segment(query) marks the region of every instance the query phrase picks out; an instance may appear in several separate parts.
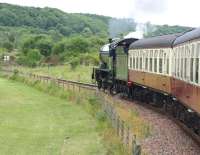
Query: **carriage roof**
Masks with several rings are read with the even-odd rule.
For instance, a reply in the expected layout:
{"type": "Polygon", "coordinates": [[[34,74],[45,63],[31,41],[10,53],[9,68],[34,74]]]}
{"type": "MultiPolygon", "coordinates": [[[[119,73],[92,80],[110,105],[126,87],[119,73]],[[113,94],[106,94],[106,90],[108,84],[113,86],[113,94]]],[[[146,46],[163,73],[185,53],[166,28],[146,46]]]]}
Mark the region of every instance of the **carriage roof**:
{"type": "Polygon", "coordinates": [[[187,32],[182,35],[175,40],[174,45],[175,46],[179,44],[183,44],[182,43],[197,39],[199,39],[200,37],[200,28],[196,28],[198,29],[194,29],[187,32]]]}
{"type": "Polygon", "coordinates": [[[172,47],[173,43],[177,37],[181,35],[180,33],[176,34],[172,34],[160,36],[154,37],[149,38],[141,39],[135,42],[130,45],[130,49],[142,49],[157,48],[168,48],[172,47]]]}

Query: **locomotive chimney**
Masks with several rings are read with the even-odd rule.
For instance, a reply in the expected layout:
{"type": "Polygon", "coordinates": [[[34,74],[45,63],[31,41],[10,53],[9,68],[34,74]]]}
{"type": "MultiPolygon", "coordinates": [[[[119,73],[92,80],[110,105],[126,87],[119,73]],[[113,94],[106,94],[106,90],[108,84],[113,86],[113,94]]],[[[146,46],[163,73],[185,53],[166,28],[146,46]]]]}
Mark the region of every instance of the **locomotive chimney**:
{"type": "Polygon", "coordinates": [[[112,38],[107,39],[109,40],[109,43],[112,43],[112,38]]]}

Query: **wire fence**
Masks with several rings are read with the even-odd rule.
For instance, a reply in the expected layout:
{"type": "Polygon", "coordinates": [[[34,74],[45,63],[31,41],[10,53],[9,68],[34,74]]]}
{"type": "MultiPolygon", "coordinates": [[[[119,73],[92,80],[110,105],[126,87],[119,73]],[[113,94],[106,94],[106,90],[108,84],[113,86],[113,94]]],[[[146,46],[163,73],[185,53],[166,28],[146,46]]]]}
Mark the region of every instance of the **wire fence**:
{"type": "MultiPolygon", "coordinates": [[[[132,132],[131,127],[129,124],[125,123],[125,121],[121,119],[114,105],[115,100],[111,100],[109,99],[107,94],[97,90],[97,88],[93,86],[95,85],[85,84],[81,83],[72,81],[65,80],[48,76],[43,76],[30,73],[28,73],[18,72],[17,74],[25,78],[28,78],[29,80],[38,81],[42,83],[48,84],[53,83],[57,86],[65,90],[70,90],[74,92],[75,93],[79,92],[83,92],[83,91],[93,95],[97,96],[101,104],[102,108],[106,115],[112,126],[115,130],[117,135],[120,139],[125,149],[127,149],[130,154],[133,155],[141,155],[141,145],[138,143],[136,135],[132,132]]],[[[14,73],[16,71],[9,70],[3,69],[5,70],[0,70],[4,72],[4,74],[10,75],[14,73]]]]}
{"type": "Polygon", "coordinates": [[[97,92],[99,93],[97,94],[101,101],[102,107],[104,111],[107,115],[107,116],[111,123],[113,128],[115,129],[116,133],[120,139],[126,149],[133,155],[140,155],[141,153],[141,147],[137,142],[136,135],[134,135],[131,129],[132,129],[130,125],[125,123],[125,121],[121,119],[114,105],[112,104],[116,101],[114,100],[110,100],[107,95],[101,92],[97,92]]]}

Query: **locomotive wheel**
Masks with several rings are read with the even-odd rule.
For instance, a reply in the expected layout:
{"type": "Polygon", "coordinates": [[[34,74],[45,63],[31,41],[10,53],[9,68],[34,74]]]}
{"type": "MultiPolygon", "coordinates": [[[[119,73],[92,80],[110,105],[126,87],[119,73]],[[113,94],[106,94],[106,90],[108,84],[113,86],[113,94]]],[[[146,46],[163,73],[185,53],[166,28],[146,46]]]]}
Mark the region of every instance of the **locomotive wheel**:
{"type": "Polygon", "coordinates": [[[113,85],[111,85],[109,89],[109,91],[111,95],[115,95],[116,94],[115,89],[113,85]]]}
{"type": "Polygon", "coordinates": [[[98,81],[97,83],[98,89],[101,89],[102,87],[102,81],[98,81]]]}

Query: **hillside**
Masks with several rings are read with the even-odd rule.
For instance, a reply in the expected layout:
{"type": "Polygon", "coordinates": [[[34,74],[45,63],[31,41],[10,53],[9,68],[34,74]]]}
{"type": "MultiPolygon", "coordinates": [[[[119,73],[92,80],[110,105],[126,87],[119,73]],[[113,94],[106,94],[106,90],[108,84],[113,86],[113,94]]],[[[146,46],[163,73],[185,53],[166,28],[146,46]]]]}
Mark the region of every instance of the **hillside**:
{"type": "Polygon", "coordinates": [[[1,3],[0,6],[0,26],[5,26],[20,27],[25,26],[37,28],[42,29],[47,31],[51,30],[55,30],[60,32],[62,34],[67,36],[74,33],[79,33],[87,31],[93,33],[93,34],[97,34],[101,33],[106,34],[108,29],[108,24],[107,24],[110,17],[99,16],[95,15],[71,14],[63,12],[57,9],[49,8],[24,7],[15,5],[5,4],[1,3]]]}
{"type": "MultiPolygon", "coordinates": [[[[13,62],[23,65],[34,67],[45,63],[57,64],[70,63],[73,67],[79,64],[89,64],[98,65],[98,51],[101,46],[106,43],[109,37],[120,37],[132,31],[136,31],[137,23],[132,19],[118,19],[104,16],[89,14],[66,13],[57,9],[45,7],[47,8],[26,7],[8,4],[0,3],[0,56],[2,61],[4,55],[10,55],[13,62]]],[[[160,26],[147,23],[144,26],[144,36],[148,37],[165,34],[188,31],[189,27],[173,26],[163,25],[160,26]]]]}
{"type": "Polygon", "coordinates": [[[145,27],[146,29],[144,35],[144,37],[150,37],[164,35],[168,34],[181,33],[188,31],[192,29],[191,27],[182,26],[174,25],[176,26],[162,25],[153,25],[149,23],[146,23],[145,27]]]}

